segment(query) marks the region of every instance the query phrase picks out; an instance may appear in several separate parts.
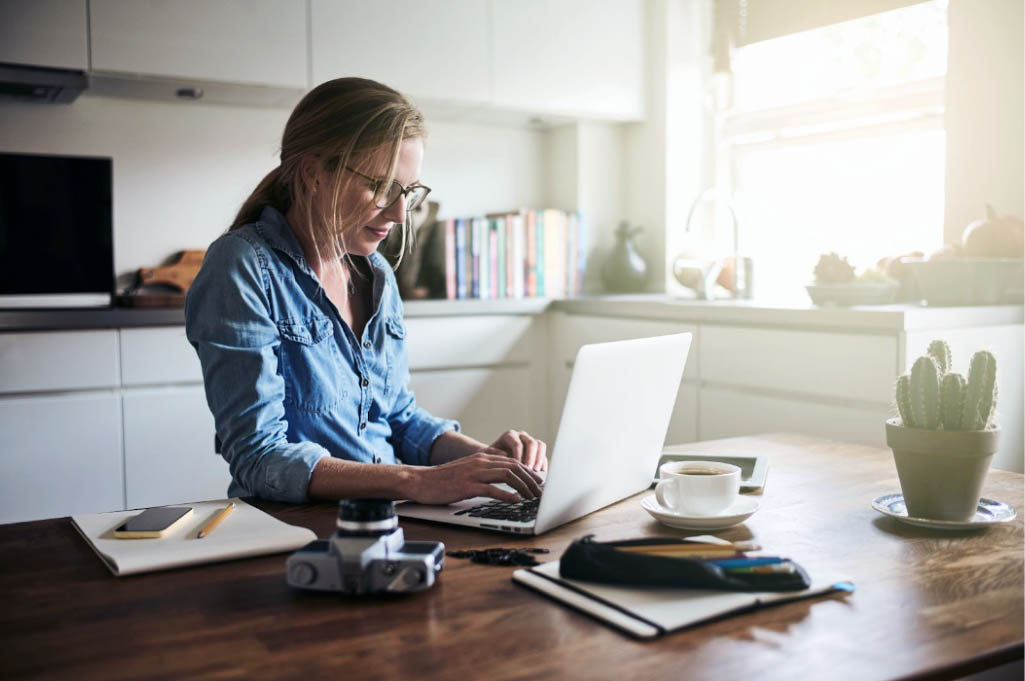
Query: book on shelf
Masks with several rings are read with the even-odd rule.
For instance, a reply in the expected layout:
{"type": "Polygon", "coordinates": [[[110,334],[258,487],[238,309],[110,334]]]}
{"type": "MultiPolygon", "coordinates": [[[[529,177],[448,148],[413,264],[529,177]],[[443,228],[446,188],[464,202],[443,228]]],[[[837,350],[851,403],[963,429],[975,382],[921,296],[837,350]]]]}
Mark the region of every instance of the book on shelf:
{"type": "Polygon", "coordinates": [[[451,299],[501,299],[535,297],[559,298],[575,296],[581,294],[587,258],[588,237],[586,223],[581,214],[552,209],[524,209],[515,212],[449,219],[445,221],[445,296],[451,299]]]}

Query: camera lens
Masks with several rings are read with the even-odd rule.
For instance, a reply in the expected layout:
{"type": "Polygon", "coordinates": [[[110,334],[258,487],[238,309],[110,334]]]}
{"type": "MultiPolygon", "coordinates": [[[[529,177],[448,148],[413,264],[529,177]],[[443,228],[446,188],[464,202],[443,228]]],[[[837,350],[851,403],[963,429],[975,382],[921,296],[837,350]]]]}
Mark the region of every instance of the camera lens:
{"type": "Polygon", "coordinates": [[[339,509],[336,525],[339,534],[369,536],[387,534],[396,528],[398,524],[393,501],[384,499],[347,499],[339,502],[339,509]]]}

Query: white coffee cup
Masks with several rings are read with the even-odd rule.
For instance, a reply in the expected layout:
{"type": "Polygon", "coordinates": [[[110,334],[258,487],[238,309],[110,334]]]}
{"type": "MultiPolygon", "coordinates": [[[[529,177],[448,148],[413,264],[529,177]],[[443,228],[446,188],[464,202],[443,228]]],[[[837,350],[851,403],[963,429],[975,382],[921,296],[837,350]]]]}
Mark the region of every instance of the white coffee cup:
{"type": "Polygon", "coordinates": [[[739,467],[728,463],[709,461],[676,461],[663,464],[659,469],[660,479],[655,490],[658,503],[665,508],[678,513],[696,516],[709,516],[717,514],[729,508],[737,498],[739,494],[741,471],[739,467]]]}

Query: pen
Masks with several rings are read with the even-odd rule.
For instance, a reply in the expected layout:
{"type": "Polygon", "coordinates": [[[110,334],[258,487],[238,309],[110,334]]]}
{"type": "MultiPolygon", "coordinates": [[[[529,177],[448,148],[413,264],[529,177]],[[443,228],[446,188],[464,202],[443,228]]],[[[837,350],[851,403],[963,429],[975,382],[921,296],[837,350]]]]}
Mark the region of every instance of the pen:
{"type": "Polygon", "coordinates": [[[208,522],[198,533],[197,538],[203,538],[208,534],[225,518],[235,509],[235,502],[231,502],[208,522]]]}
{"type": "Polygon", "coordinates": [[[745,558],[718,560],[712,560],[711,563],[722,568],[739,568],[760,566],[783,563],[786,559],[778,557],[756,557],[754,558],[745,558]]]}
{"type": "Polygon", "coordinates": [[[723,569],[728,573],[733,574],[743,573],[744,574],[791,574],[797,571],[794,564],[789,562],[782,563],[743,567],[728,567],[723,569]]]}

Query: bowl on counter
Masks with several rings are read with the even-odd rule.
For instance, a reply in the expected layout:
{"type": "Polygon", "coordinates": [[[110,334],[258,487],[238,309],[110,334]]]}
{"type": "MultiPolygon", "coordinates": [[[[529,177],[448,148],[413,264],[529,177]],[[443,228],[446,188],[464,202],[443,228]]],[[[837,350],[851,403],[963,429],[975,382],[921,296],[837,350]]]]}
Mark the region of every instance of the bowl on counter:
{"type": "Polygon", "coordinates": [[[805,287],[813,303],[820,306],[825,305],[848,306],[888,304],[894,302],[899,286],[895,283],[873,282],[853,282],[841,284],[810,284],[805,287]]]}
{"type": "Polygon", "coordinates": [[[1020,304],[1023,299],[1023,277],[1025,273],[1025,258],[977,258],[959,257],[954,258],[926,260],[918,259],[905,261],[915,276],[921,297],[927,304],[935,306],[963,306],[1009,304],[1020,304]]]}

